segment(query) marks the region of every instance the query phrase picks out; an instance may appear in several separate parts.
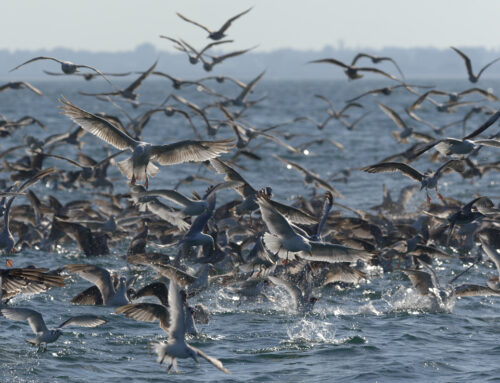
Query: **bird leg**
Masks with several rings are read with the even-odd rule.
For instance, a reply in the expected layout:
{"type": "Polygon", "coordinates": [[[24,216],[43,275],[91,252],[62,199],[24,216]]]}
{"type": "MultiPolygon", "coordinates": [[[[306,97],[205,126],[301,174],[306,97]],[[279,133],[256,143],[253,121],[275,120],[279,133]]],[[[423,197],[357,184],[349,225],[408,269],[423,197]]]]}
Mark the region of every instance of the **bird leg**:
{"type": "Polygon", "coordinates": [[[431,202],[431,198],[427,190],[426,194],[427,192],[426,196],[427,194],[427,203],[429,206],[431,202]]]}
{"type": "Polygon", "coordinates": [[[131,184],[134,185],[135,185],[136,181],[136,179],[135,174],[132,175],[131,184]]]}
{"type": "Polygon", "coordinates": [[[171,369],[173,366],[173,360],[168,366],[166,369],[166,372],[169,373],[170,373],[171,369]]]}
{"type": "MultiPolygon", "coordinates": [[[[259,271],[257,272],[256,276],[259,278],[262,272],[262,266],[264,265],[260,265],[259,267],[259,271]]],[[[253,270],[252,273],[253,275],[253,270]]]]}
{"type": "Polygon", "coordinates": [[[289,252],[287,251],[285,260],[283,261],[283,265],[286,266],[287,266],[289,262],[288,255],[289,257],[289,252]]]}
{"type": "Polygon", "coordinates": [[[145,187],[147,191],[148,188],[148,177],[146,173],[145,187]]]}
{"type": "Polygon", "coordinates": [[[436,189],[436,192],[439,199],[444,203],[445,203],[445,200],[443,196],[439,191],[440,190],[436,189]]]}

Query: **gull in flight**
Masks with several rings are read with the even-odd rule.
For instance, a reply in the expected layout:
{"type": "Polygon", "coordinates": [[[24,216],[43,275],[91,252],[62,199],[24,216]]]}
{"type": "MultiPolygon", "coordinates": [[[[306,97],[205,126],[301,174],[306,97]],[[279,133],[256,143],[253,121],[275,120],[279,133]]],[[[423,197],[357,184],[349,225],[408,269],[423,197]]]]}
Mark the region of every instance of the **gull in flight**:
{"type": "Polygon", "coordinates": [[[427,264],[420,259],[418,263],[422,264],[427,271],[410,269],[399,269],[407,275],[415,289],[421,296],[426,296],[430,298],[434,307],[441,307],[453,302],[457,297],[472,296],[499,296],[500,292],[487,286],[471,284],[464,284],[456,286],[451,285],[456,279],[465,273],[468,269],[456,275],[452,280],[448,282],[446,287],[442,287],[434,270],[427,264]]]}
{"type": "Polygon", "coordinates": [[[150,160],[156,161],[162,165],[169,165],[192,161],[200,162],[217,157],[221,154],[228,152],[233,145],[231,140],[206,141],[186,140],[164,145],[155,145],[145,142],[136,140],[106,120],[96,115],[87,112],[77,107],[68,100],[64,98],[60,99],[62,112],[87,131],[95,135],[119,150],[130,149],[133,153],[131,157],[117,164],[119,169],[134,185],[137,180],[145,180],[145,187],[148,188],[148,176],[155,176],[159,170],[150,160]]]}
{"type": "Polygon", "coordinates": [[[457,54],[461,56],[465,63],[470,82],[474,83],[478,82],[479,79],[482,73],[489,67],[493,64],[500,60],[500,58],[498,58],[485,65],[478,73],[477,75],[474,74],[472,70],[472,64],[470,58],[464,53],[460,50],[454,47],[451,47],[457,54]]]}
{"type": "Polygon", "coordinates": [[[2,92],[8,89],[14,89],[14,90],[26,88],[38,95],[43,96],[42,92],[38,89],[29,83],[24,81],[19,81],[15,82],[9,82],[5,84],[0,86],[0,92],[2,92]]]}
{"type": "Polygon", "coordinates": [[[220,370],[227,374],[231,374],[229,370],[223,366],[222,362],[217,359],[206,354],[200,350],[186,343],[185,338],[185,314],[180,293],[176,284],[171,280],[169,286],[168,298],[170,319],[168,330],[169,337],[167,342],[161,342],[153,345],[154,352],[158,355],[157,360],[160,364],[167,360],[168,362],[167,373],[173,367],[177,372],[177,359],[193,358],[198,363],[198,357],[203,358],[220,370]]]}
{"type": "Polygon", "coordinates": [[[10,70],[10,72],[14,71],[23,66],[32,62],[40,60],[50,60],[55,61],[61,64],[61,69],[64,74],[73,74],[77,72],[79,68],[86,68],[91,70],[95,72],[105,79],[110,85],[111,83],[102,72],[95,68],[87,65],[77,64],[73,63],[69,61],[63,61],[53,57],[41,56],[31,59],[21,64],[10,70]]]}
{"type": "Polygon", "coordinates": [[[435,189],[439,199],[443,200],[443,196],[438,192],[438,181],[445,169],[449,167],[455,168],[457,169],[462,164],[462,160],[449,160],[438,168],[435,172],[427,172],[423,174],[412,167],[404,163],[394,162],[383,162],[361,168],[361,170],[369,173],[392,172],[399,171],[406,176],[411,178],[421,183],[421,190],[425,188],[427,193],[427,202],[430,203],[430,197],[427,189],[435,189]]]}
{"type": "Polygon", "coordinates": [[[489,243],[488,239],[485,235],[480,233],[479,238],[483,249],[490,259],[495,265],[499,276],[490,277],[487,283],[488,287],[496,291],[500,291],[500,255],[498,251],[489,243]]]}
{"type": "Polygon", "coordinates": [[[293,253],[300,258],[310,261],[315,261],[332,263],[345,262],[353,262],[359,259],[363,261],[369,260],[373,255],[365,251],[352,248],[337,244],[326,243],[310,240],[305,232],[292,224],[270,204],[267,196],[261,192],[257,197],[256,201],[260,208],[262,219],[271,233],[265,233],[263,239],[266,246],[271,252],[282,258],[288,259],[288,254],[293,253]]]}
{"type": "Polygon", "coordinates": [[[205,30],[209,34],[208,37],[213,40],[219,40],[226,36],[225,31],[231,26],[232,22],[249,12],[253,7],[252,7],[232,17],[226,21],[220,29],[213,31],[203,25],[188,18],[177,12],[178,16],[185,21],[195,25],[205,30]]]}
{"type": "Polygon", "coordinates": [[[312,296],[312,289],[310,281],[306,281],[305,286],[301,286],[290,281],[274,276],[266,276],[272,283],[285,289],[290,296],[292,300],[292,304],[294,308],[297,312],[302,314],[307,313],[312,311],[314,304],[320,299],[312,296]]]}
{"type": "Polygon", "coordinates": [[[363,75],[357,72],[370,72],[382,75],[389,78],[393,80],[400,81],[400,80],[393,76],[387,73],[376,68],[368,67],[356,67],[353,65],[348,65],[338,60],[331,58],[327,58],[321,59],[311,61],[308,63],[325,63],[339,66],[345,69],[345,74],[349,79],[354,80],[361,78],[363,75]]]}
{"type": "Polygon", "coordinates": [[[103,305],[108,306],[120,306],[128,304],[129,302],[127,295],[127,281],[125,277],[121,277],[116,288],[115,287],[110,272],[103,268],[94,265],[86,264],[69,264],[65,266],[66,271],[71,274],[73,273],[77,274],[82,278],[96,285],[102,297],[103,305]]]}
{"type": "Polygon", "coordinates": [[[83,315],[71,317],[62,323],[55,329],[48,329],[41,314],[35,310],[24,308],[5,308],[0,311],[3,316],[8,319],[19,321],[27,320],[36,337],[31,339],[27,339],[26,342],[38,347],[38,352],[44,344],[44,350],[48,349],[46,344],[55,342],[63,334],[62,329],[69,326],[77,326],[93,328],[107,323],[108,321],[93,315],[83,315]]]}

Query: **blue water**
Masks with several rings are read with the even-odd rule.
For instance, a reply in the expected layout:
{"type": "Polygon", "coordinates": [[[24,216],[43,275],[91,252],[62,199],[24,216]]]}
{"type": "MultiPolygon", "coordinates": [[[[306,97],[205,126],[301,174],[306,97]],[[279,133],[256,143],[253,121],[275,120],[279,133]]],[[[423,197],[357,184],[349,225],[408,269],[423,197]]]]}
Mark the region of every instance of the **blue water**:
{"type": "MultiPolygon", "coordinates": [[[[323,288],[315,292],[321,299],[311,314],[304,316],[293,313],[286,293],[276,288],[266,289],[273,301],[242,302],[226,288],[211,287],[191,302],[202,302],[210,309],[211,319],[207,325],[199,325],[201,335],[188,340],[191,344],[220,359],[233,375],[227,376],[202,360],[198,366],[191,360],[179,360],[180,374],[168,375],[148,352],[148,343],[167,338],[155,323],[136,322],[114,314],[112,308],[73,306],[68,300],[90,284],[77,277],[69,280],[66,287],[35,296],[19,296],[12,301],[12,306],[29,307],[41,311],[49,327],[55,327],[68,316],[92,312],[110,320],[106,325],[93,329],[71,328],[44,353],[38,353],[23,341],[33,335],[26,323],[0,319],[0,382],[134,382],[155,381],[324,382],[386,382],[419,381],[447,382],[498,381],[500,351],[499,298],[461,298],[445,312],[431,310],[427,299],[418,296],[407,279],[398,272],[384,275],[373,269],[369,281],[347,289],[323,288]]],[[[241,173],[256,188],[272,185],[277,199],[291,203],[298,195],[311,196],[312,190],[304,185],[302,176],[271,157],[274,153],[297,162],[328,180],[344,168],[355,169],[378,161],[392,153],[403,151],[407,146],[398,143],[390,136],[396,125],[375,105],[375,99],[396,110],[413,126],[426,133],[433,133],[429,127],[417,125],[404,116],[404,108],[417,97],[398,90],[390,96],[368,97],[361,100],[370,115],[351,132],[335,120],[321,132],[307,122],[275,130],[303,135],[286,142],[295,146],[315,138],[329,137],[343,144],[346,150],[335,149],[327,143],[310,147],[308,155],[298,156],[269,141],[256,152],[265,159],[260,162],[240,157],[241,173]]],[[[268,95],[263,102],[247,112],[245,119],[259,128],[300,116],[310,116],[318,120],[326,116],[324,103],[314,98],[314,94],[326,95],[340,109],[344,101],[369,89],[386,85],[384,81],[364,80],[355,82],[339,81],[311,82],[262,81],[249,98],[268,95]]],[[[1,150],[21,143],[25,134],[41,138],[71,129],[71,120],[58,113],[57,98],[63,94],[77,105],[91,112],[105,111],[125,118],[109,104],[76,94],[78,90],[93,91],[106,88],[104,84],[54,81],[34,82],[46,95],[42,98],[25,91],[0,92],[0,112],[11,120],[30,114],[47,124],[47,132],[35,127],[22,128],[9,137],[0,140],[1,150]]],[[[16,265],[34,264],[52,268],[69,263],[89,261],[126,274],[133,272],[139,275],[137,285],[142,286],[154,276],[149,270],[128,269],[124,258],[128,241],[121,241],[114,246],[109,256],[87,260],[74,244],[70,244],[51,254],[31,248],[14,257],[16,265]]],[[[383,183],[393,189],[393,197],[411,181],[400,174],[373,175],[353,170],[348,183],[332,183],[345,197],[337,202],[364,210],[381,202],[383,183]]],[[[467,201],[477,195],[498,196],[499,172],[490,172],[481,179],[463,180],[458,174],[447,174],[440,180],[440,192],[445,195],[467,201]]],[[[157,114],[145,128],[142,139],[156,143],[167,143],[192,136],[192,131],[181,117],[168,118],[157,114]]],[[[150,188],[170,188],[180,179],[195,172],[219,180],[223,178],[196,164],[161,167],[159,174],[150,181],[150,188]]],[[[54,195],[62,201],[93,197],[96,191],[87,188],[71,191],[50,189],[50,185],[39,184],[34,189],[39,197],[54,195]]],[[[160,102],[172,91],[169,82],[148,79],[139,92],[143,101],[160,102]]],[[[464,107],[451,115],[443,114],[426,104],[417,114],[438,125],[457,120],[469,110],[464,107]]],[[[497,272],[491,264],[482,262],[461,280],[481,284],[497,272]]],[[[83,152],[101,160],[109,147],[87,133],[83,152]]],[[[455,258],[437,266],[437,272],[445,281],[464,269],[464,265],[455,258]]],[[[464,81],[433,81],[419,81],[446,90],[461,90],[470,86],[464,81]]],[[[114,181],[115,192],[127,192],[126,180],[113,165],[108,173],[114,181]]],[[[202,106],[208,97],[189,88],[179,93],[202,106]]],[[[487,148],[477,157],[481,161],[500,161],[500,151],[487,148]]],[[[414,212],[426,200],[424,191],[414,194],[408,209],[414,212]]],[[[188,194],[193,190],[202,193],[207,184],[196,182],[179,188],[188,194]]],[[[421,171],[439,166],[423,158],[412,164],[421,171]]],[[[44,165],[73,170],[69,164],[48,158],[44,165]]],[[[488,117],[478,115],[468,121],[469,132],[488,117]]],[[[445,132],[447,136],[460,137],[463,129],[456,125],[445,132]]],[[[480,86],[500,90],[500,82],[482,80],[480,86]]],[[[54,153],[73,156],[75,148],[58,147],[54,153]]],[[[223,126],[216,138],[232,137],[232,130],[223,126]]],[[[5,156],[4,160],[13,161],[25,153],[21,150],[5,156]]],[[[237,94],[235,87],[224,85],[220,90],[229,94],[237,94]]],[[[202,121],[194,117],[195,126],[205,134],[202,121]]],[[[219,200],[234,198],[234,194],[224,192],[219,200]]],[[[123,105],[130,114],[136,115],[139,110],[123,105]]],[[[14,204],[26,204],[25,200],[19,197],[14,204]]],[[[352,109],[351,119],[362,113],[352,109]]]]}

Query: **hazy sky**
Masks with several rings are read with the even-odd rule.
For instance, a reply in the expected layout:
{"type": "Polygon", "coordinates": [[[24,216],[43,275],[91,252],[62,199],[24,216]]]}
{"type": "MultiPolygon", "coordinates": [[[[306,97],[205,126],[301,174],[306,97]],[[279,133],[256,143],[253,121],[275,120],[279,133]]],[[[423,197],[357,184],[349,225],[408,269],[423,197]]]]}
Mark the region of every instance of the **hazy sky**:
{"type": "Polygon", "coordinates": [[[159,33],[182,38],[200,48],[207,41],[205,32],[196,26],[186,23],[176,16],[177,11],[213,29],[218,29],[227,18],[252,6],[253,10],[234,23],[229,30],[229,37],[235,39],[238,48],[249,47],[259,44],[258,50],[268,51],[280,48],[310,49],[317,50],[327,45],[336,46],[341,39],[347,47],[366,48],[428,46],[446,48],[452,45],[500,48],[500,0],[419,0],[415,1],[401,0],[150,0],[1,0],[0,13],[2,15],[0,49],[35,49],[61,47],[99,51],[116,51],[131,50],[141,43],[149,42],[161,49],[168,49],[172,46],[168,41],[158,38],[159,33]]]}

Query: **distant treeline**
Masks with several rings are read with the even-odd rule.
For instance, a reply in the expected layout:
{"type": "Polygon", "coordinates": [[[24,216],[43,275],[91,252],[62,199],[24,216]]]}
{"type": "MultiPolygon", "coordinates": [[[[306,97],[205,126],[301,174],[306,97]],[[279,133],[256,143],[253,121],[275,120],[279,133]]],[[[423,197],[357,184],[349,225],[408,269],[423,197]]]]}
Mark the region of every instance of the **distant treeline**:
{"type": "MultiPolygon", "coordinates": [[[[17,65],[35,56],[51,56],[60,59],[93,66],[104,72],[121,72],[145,70],[157,59],[159,59],[157,70],[183,78],[198,78],[208,75],[222,74],[245,79],[252,78],[266,68],[266,79],[316,79],[341,78],[345,77],[340,67],[324,64],[307,64],[310,60],[332,57],[347,63],[360,51],[380,56],[389,56],[396,60],[407,78],[467,78],[464,62],[452,49],[422,48],[385,48],[380,50],[325,47],[322,51],[302,51],[285,49],[268,52],[250,52],[242,56],[227,60],[209,73],[205,72],[200,64],[191,66],[185,54],[157,50],[152,44],[142,44],[132,51],[111,53],[101,52],[77,51],[64,48],[34,51],[14,51],[0,50],[0,79],[5,80],[35,80],[48,77],[41,70],[60,71],[59,63],[48,61],[40,61],[23,67],[17,71],[11,73],[7,72],[17,65]]],[[[458,46],[471,58],[474,71],[479,71],[486,63],[500,56],[500,51],[474,47],[468,48],[458,46]]],[[[500,61],[486,70],[481,80],[500,78],[500,61]]],[[[397,72],[391,64],[386,62],[376,66],[397,76],[397,72]]],[[[370,66],[375,65],[368,59],[357,62],[357,66],[370,66]]],[[[235,45],[235,50],[246,48],[235,45]]]]}

